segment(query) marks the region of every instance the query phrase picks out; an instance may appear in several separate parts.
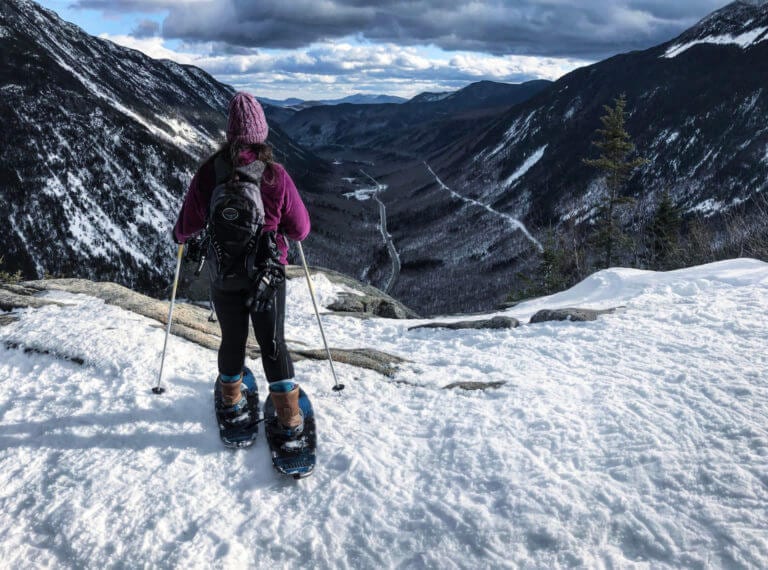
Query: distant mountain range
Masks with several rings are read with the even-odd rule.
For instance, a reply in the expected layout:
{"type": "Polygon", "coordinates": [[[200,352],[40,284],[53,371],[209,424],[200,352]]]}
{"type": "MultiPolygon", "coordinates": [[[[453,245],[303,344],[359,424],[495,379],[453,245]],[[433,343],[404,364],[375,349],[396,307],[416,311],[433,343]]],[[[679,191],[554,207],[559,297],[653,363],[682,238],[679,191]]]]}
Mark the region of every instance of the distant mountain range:
{"type": "Polygon", "coordinates": [[[329,146],[333,147],[413,150],[444,129],[444,125],[435,125],[439,122],[449,125],[455,120],[469,119],[474,125],[482,124],[482,118],[493,118],[512,106],[526,100],[549,86],[551,82],[544,80],[538,80],[519,84],[510,84],[487,81],[476,82],[456,92],[439,94],[425,93],[401,104],[387,104],[315,106],[292,113],[284,113],[274,119],[299,143],[318,150],[329,146]],[[419,132],[417,147],[410,143],[403,144],[399,137],[414,138],[415,129],[419,132]],[[426,132],[419,127],[430,124],[426,132]]]}
{"type": "Polygon", "coordinates": [[[287,107],[297,109],[305,108],[322,105],[357,104],[369,104],[402,103],[408,100],[401,97],[381,94],[377,95],[359,93],[337,99],[304,101],[296,98],[291,98],[283,100],[275,100],[267,98],[259,98],[260,102],[266,103],[278,107],[287,107]]]}

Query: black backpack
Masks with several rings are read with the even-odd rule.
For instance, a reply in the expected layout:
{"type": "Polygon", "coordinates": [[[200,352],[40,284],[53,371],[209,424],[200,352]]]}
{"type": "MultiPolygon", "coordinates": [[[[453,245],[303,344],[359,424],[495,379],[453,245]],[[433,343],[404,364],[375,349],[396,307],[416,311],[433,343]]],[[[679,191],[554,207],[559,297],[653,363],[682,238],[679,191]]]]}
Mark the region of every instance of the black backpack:
{"type": "Polygon", "coordinates": [[[262,235],[265,218],[260,186],[266,164],[258,160],[244,166],[233,167],[223,154],[219,154],[214,161],[216,184],[211,196],[208,223],[209,246],[208,250],[209,270],[212,285],[219,290],[230,291],[250,289],[257,278],[258,266],[263,260],[259,260],[259,241],[262,235]]]}

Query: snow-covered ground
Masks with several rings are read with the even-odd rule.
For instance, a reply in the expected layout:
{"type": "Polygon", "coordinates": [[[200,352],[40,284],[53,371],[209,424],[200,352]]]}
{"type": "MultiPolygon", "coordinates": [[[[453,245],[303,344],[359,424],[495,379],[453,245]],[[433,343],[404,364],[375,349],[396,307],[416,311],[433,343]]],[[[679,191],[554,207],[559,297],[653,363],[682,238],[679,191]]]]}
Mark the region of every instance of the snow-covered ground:
{"type": "MultiPolygon", "coordinates": [[[[165,329],[158,323],[88,297],[50,293],[68,306],[19,312],[22,320],[0,328],[0,566],[10,568],[473,568],[768,568],[768,263],[734,260],[665,274],[615,268],[596,274],[567,292],[526,303],[503,313],[525,320],[539,307],[626,307],[591,323],[555,322],[507,330],[407,330],[419,322],[324,316],[326,332],[333,347],[373,347],[411,359],[394,379],[340,364],[336,368],[347,389],[335,395],[326,362],[297,362],[297,374],[315,402],[320,440],[319,468],[311,478],[296,483],[273,473],[264,440],[249,450],[229,451],[220,445],[211,405],[216,353],[174,337],[169,343],[164,396],[152,395],[165,329]],[[447,383],[461,381],[507,382],[500,389],[483,391],[442,390],[447,383]],[[10,342],[83,359],[84,364],[7,347],[10,342]]],[[[287,338],[321,347],[305,282],[290,281],[287,338]]],[[[319,276],[315,279],[321,302],[329,302],[337,288],[319,276]]]]}

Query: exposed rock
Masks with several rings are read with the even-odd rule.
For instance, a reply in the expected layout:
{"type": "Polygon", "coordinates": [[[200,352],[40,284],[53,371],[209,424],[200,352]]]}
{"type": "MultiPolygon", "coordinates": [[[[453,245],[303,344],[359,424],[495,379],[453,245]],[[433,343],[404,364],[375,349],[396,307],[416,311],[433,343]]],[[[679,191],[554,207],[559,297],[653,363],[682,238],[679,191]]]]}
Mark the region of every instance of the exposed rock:
{"type": "Polygon", "coordinates": [[[508,329],[518,327],[520,323],[517,319],[510,317],[497,316],[490,319],[450,322],[433,322],[408,328],[411,330],[422,328],[446,328],[455,330],[462,329],[508,329]]]}
{"type": "Polygon", "coordinates": [[[387,318],[401,319],[416,318],[414,313],[400,303],[391,299],[375,297],[368,295],[360,295],[342,292],[333,304],[326,306],[329,310],[343,314],[346,313],[356,313],[387,318]]]}
{"type": "Polygon", "coordinates": [[[8,313],[0,314],[0,327],[8,325],[18,321],[19,317],[16,315],[8,313]]]}
{"type": "Polygon", "coordinates": [[[8,291],[15,294],[25,296],[30,296],[36,294],[37,290],[26,287],[17,283],[0,283],[0,288],[8,291]]]}
{"type": "MultiPolygon", "coordinates": [[[[342,313],[369,313],[373,315],[388,318],[408,319],[419,318],[418,314],[399,301],[373,286],[365,284],[336,271],[310,266],[310,274],[321,273],[327,277],[332,283],[344,285],[362,293],[362,295],[357,295],[350,293],[342,293],[337,301],[327,308],[342,313]]],[[[302,266],[286,266],[286,275],[287,279],[306,278],[302,266]]]]}
{"type": "Polygon", "coordinates": [[[550,321],[574,321],[578,322],[595,321],[599,315],[613,313],[616,309],[612,308],[601,310],[578,308],[564,308],[560,309],[555,309],[551,310],[545,309],[539,311],[532,316],[529,322],[532,324],[550,321]]]}
{"type": "Polygon", "coordinates": [[[22,308],[38,308],[49,305],[61,305],[61,303],[55,301],[33,296],[28,292],[22,292],[22,288],[14,285],[0,284],[0,310],[5,311],[22,308]]]}
{"type": "Polygon", "coordinates": [[[488,382],[471,381],[461,382],[452,383],[443,387],[443,389],[453,389],[457,388],[465,390],[475,390],[496,389],[506,384],[506,382],[502,381],[488,382]]]}
{"type": "MultiPolygon", "coordinates": [[[[353,293],[341,293],[338,299],[327,308],[337,314],[352,316],[376,316],[395,319],[418,318],[416,313],[395,299],[375,287],[360,282],[341,273],[332,270],[311,266],[310,274],[321,273],[333,283],[343,285],[360,292],[360,296],[353,293]]],[[[204,266],[200,276],[193,275],[198,265],[184,261],[182,265],[179,289],[180,295],[192,301],[209,302],[208,271],[204,266]]],[[[286,279],[306,279],[302,266],[288,265],[286,269],[286,279]]]]}
{"type": "MultiPolygon", "coordinates": [[[[87,295],[101,299],[108,303],[156,320],[165,325],[167,320],[169,306],[167,301],[156,300],[114,283],[102,283],[81,279],[57,279],[26,282],[22,284],[30,291],[58,290],[87,295]]],[[[220,329],[217,323],[208,321],[209,310],[187,303],[177,303],[174,310],[171,333],[212,350],[217,350],[220,342],[220,329]]],[[[339,362],[373,370],[388,376],[393,376],[397,370],[397,365],[406,361],[402,358],[372,349],[331,349],[332,357],[339,362]]],[[[289,351],[296,362],[305,359],[327,359],[325,349],[294,349],[289,351]]],[[[250,358],[258,358],[261,353],[251,331],[246,349],[250,358]]],[[[45,301],[36,297],[15,295],[25,301],[45,301]]],[[[11,295],[15,294],[0,289],[0,303],[4,294],[11,295]]],[[[303,344],[289,340],[288,344],[303,344]]]]}
{"type": "MultiPolygon", "coordinates": [[[[334,361],[368,369],[374,370],[389,377],[393,377],[397,371],[397,365],[407,361],[405,359],[373,349],[336,349],[330,348],[331,354],[334,361]]],[[[327,359],[327,355],[324,349],[310,350],[302,350],[291,351],[293,356],[293,354],[310,359],[323,360],[327,359]]]]}

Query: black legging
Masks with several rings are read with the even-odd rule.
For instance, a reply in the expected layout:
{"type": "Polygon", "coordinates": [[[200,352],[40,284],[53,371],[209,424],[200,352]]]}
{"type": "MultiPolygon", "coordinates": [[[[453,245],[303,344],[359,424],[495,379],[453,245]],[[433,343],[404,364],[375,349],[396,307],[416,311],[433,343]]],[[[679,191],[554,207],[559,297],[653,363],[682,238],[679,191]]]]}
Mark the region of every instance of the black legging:
{"type": "MultiPolygon", "coordinates": [[[[248,321],[249,311],[245,304],[247,292],[224,292],[213,288],[212,295],[215,309],[221,329],[222,337],[218,355],[219,373],[227,375],[236,375],[240,373],[244,364],[248,330],[248,321]]],[[[254,332],[261,351],[262,362],[266,378],[270,382],[293,378],[294,374],[293,365],[284,338],[284,325],[286,294],[286,286],[284,281],[279,286],[271,311],[250,314],[254,332]]]]}

